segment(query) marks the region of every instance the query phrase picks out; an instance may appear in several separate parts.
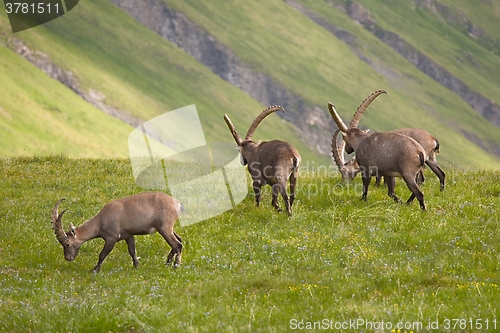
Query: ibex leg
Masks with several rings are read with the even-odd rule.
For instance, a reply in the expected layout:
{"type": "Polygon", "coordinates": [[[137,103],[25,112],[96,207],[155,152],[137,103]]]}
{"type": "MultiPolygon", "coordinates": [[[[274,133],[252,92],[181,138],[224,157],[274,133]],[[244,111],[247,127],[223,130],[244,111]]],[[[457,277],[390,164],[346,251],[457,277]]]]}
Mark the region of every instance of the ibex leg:
{"type": "Polygon", "coordinates": [[[402,203],[402,200],[398,197],[396,196],[394,192],[395,186],[395,177],[384,177],[384,179],[387,185],[389,198],[390,197],[393,198],[395,202],[400,203],[402,203]]]}
{"type": "Polygon", "coordinates": [[[445,177],[446,177],[445,173],[440,167],[435,160],[431,160],[429,159],[426,163],[437,176],[439,178],[440,184],[440,189],[441,191],[444,190],[445,184],[445,177]]]}
{"type": "Polygon", "coordinates": [[[181,244],[182,242],[182,240],[180,236],[174,232],[173,233],[174,235],[181,244]]]}
{"type": "Polygon", "coordinates": [[[417,184],[415,180],[415,176],[411,176],[407,175],[402,177],[406,183],[412,194],[406,203],[410,204],[414,199],[416,197],[420,204],[421,209],[425,211],[426,209],[424,201],[424,196],[422,192],[417,184]]]}
{"type": "Polygon", "coordinates": [[[272,185],[272,205],[276,210],[276,211],[280,212],[282,211],[278,204],[278,195],[281,191],[281,185],[278,183],[276,183],[272,185]]]}
{"type": "Polygon", "coordinates": [[[260,181],[256,180],[254,180],[253,183],[253,187],[255,195],[255,203],[257,207],[258,207],[260,203],[261,193],[261,185],[260,181]]]}
{"type": "Polygon", "coordinates": [[[105,244],[101,252],[100,251],[99,259],[97,264],[94,268],[93,271],[95,272],[99,272],[102,264],[105,259],[110,252],[114,247],[116,243],[116,240],[112,239],[114,240],[105,240],[105,244]]]}
{"type": "Polygon", "coordinates": [[[133,260],[133,263],[134,267],[138,267],[139,265],[139,263],[136,255],[135,242],[134,236],[132,236],[124,240],[126,241],[128,247],[128,251],[133,260]]]}
{"type": "Polygon", "coordinates": [[[181,260],[182,244],[178,239],[174,233],[174,232],[161,229],[162,230],[158,230],[158,231],[162,236],[165,240],[171,247],[172,248],[168,255],[166,263],[168,265],[170,265],[175,258],[174,265],[175,266],[177,266],[181,264],[181,260]]]}
{"type": "Polygon", "coordinates": [[[424,183],[425,179],[425,177],[423,173],[423,170],[421,170],[417,173],[416,178],[416,182],[419,186],[424,183]]]}
{"type": "Polygon", "coordinates": [[[290,178],[290,207],[292,207],[295,197],[295,192],[297,181],[297,170],[294,170],[291,175],[290,178]]]}
{"type": "Polygon", "coordinates": [[[362,178],[363,184],[363,191],[361,199],[365,201],[367,200],[367,197],[368,189],[371,179],[370,175],[366,176],[364,174],[362,178]]]}
{"type": "Polygon", "coordinates": [[[285,178],[279,180],[279,189],[281,193],[281,195],[284,201],[288,217],[289,215],[289,218],[292,214],[291,205],[292,207],[291,201],[288,195],[286,187],[287,183],[287,179],[285,178]]]}

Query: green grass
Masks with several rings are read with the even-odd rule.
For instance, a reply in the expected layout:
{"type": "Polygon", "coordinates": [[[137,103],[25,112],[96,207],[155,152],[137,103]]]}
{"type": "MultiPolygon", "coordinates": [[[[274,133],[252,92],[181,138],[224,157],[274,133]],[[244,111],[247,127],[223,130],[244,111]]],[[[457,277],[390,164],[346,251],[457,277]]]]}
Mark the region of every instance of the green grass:
{"type": "MultiPolygon", "coordinates": [[[[361,319],[377,322],[427,322],[439,320],[443,332],[445,318],[483,319],[498,320],[500,240],[499,232],[500,173],[496,171],[459,172],[447,169],[448,183],[445,192],[440,192],[437,178],[427,170],[424,190],[428,212],[421,212],[417,204],[399,206],[386,196],[386,189],[370,187],[367,203],[360,200],[360,179],[342,187],[338,174],[326,169],[309,165],[300,174],[298,195],[292,219],[273,211],[270,202],[270,189],[266,188],[260,208],[254,208],[252,194],[233,210],[203,222],[175,229],[184,241],[183,265],[175,270],[164,265],[169,248],[159,235],[136,237],[140,267],[134,270],[124,242],[119,243],[105,261],[99,274],[91,273],[103,244],[99,238],[84,244],[75,262],[65,262],[60,244],[56,240],[50,225],[50,211],[59,198],[66,196],[64,225],[67,229],[69,222],[79,225],[92,216],[110,200],[143,191],[134,184],[129,161],[73,159],[56,156],[43,158],[1,158],[0,168],[5,180],[0,184],[2,227],[0,237],[0,331],[17,332],[33,331],[69,332],[276,332],[293,331],[294,319],[310,323],[326,319],[338,322],[361,319]]],[[[396,193],[405,199],[409,194],[402,181],[397,180],[396,193]]],[[[473,332],[487,331],[469,328],[460,331],[473,332]]]]}

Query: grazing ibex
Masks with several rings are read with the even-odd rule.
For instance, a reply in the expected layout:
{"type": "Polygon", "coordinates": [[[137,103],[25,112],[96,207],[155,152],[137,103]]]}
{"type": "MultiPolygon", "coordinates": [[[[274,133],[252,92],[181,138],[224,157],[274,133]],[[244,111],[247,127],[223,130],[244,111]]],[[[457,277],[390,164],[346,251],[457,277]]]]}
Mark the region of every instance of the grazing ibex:
{"type": "Polygon", "coordinates": [[[416,196],[422,210],[426,209],[424,201],[424,197],[416,181],[417,174],[422,168],[426,159],[426,155],[424,150],[420,144],[410,137],[395,133],[379,133],[369,134],[355,127],[347,127],[340,117],[331,103],[328,103],[329,110],[334,120],[342,133],[343,138],[349,148],[355,151],[357,160],[363,180],[363,190],[362,199],[366,201],[369,184],[372,176],[384,176],[386,180],[388,188],[388,195],[398,202],[402,202],[394,193],[395,181],[395,177],[400,176],[404,179],[412,194],[406,203],[411,203],[416,196]]]}
{"type": "Polygon", "coordinates": [[[253,142],[252,137],[257,127],[264,118],[273,112],[280,111],[285,112],[281,106],[272,106],[262,111],[252,123],[247,132],[244,140],[242,140],[226,113],[224,119],[236,142],[242,159],[242,165],[246,165],[253,181],[253,187],[255,194],[255,198],[256,206],[259,206],[262,186],[268,184],[272,187],[272,204],[277,211],[281,211],[278,204],[278,194],[280,193],[284,200],[288,216],[292,215],[292,207],[295,197],[295,190],[301,158],[299,153],[290,143],[278,140],[253,142]],[[288,179],[290,179],[290,196],[287,195],[286,187],[288,179]]]}
{"type": "MultiPolygon", "coordinates": [[[[445,173],[440,167],[437,162],[436,157],[440,147],[438,139],[433,136],[428,132],[423,129],[417,128],[403,128],[389,132],[405,135],[415,139],[423,148],[427,155],[426,163],[439,179],[440,183],[440,189],[443,190],[445,186],[445,173]]],[[[332,153],[340,172],[344,180],[353,179],[359,171],[357,162],[355,157],[350,162],[345,162],[343,158],[343,152],[345,151],[349,154],[353,152],[352,147],[345,148],[345,142],[342,142],[340,146],[337,145],[337,136],[334,136],[332,143],[332,153]]],[[[386,92],[383,90],[378,90],[373,93],[366,99],[362,103],[358,108],[349,127],[358,127],[362,114],[374,99],[381,94],[386,92]]],[[[417,181],[420,185],[425,179],[422,170],[417,177],[417,181]]],[[[377,187],[380,182],[380,174],[376,181],[377,187]]]]}
{"type": "Polygon", "coordinates": [[[128,251],[133,260],[133,264],[136,268],[139,264],[136,254],[134,235],[143,235],[152,234],[157,231],[172,248],[167,258],[167,265],[175,259],[175,267],[181,263],[182,240],[174,231],[173,227],[179,213],[184,210],[183,205],[177,200],[162,192],[144,192],[112,201],[110,202],[92,218],[77,228],[71,223],[69,232],[64,232],[62,225],[62,217],[66,209],[59,214],[58,209],[64,198],[59,200],[53,208],[51,218],[53,227],[56,237],[63,247],[65,259],[72,262],[77,255],[81,245],[88,240],[100,237],[106,242],[99,256],[98,262],[93,271],[98,273],[104,260],[119,240],[125,240],[128,246],[128,251]]]}

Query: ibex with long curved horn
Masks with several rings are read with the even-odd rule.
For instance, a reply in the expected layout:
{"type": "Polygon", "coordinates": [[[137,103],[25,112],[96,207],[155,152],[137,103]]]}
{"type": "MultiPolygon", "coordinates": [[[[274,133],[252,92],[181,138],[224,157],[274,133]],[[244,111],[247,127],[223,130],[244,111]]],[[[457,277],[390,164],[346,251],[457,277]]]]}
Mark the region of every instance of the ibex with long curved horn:
{"type": "MultiPolygon", "coordinates": [[[[347,127],[340,117],[332,104],[328,103],[329,110],[340,131],[347,146],[356,152],[356,158],[362,175],[363,183],[363,190],[362,199],[366,201],[369,184],[372,176],[384,176],[386,180],[388,188],[388,195],[398,202],[402,201],[394,194],[395,180],[395,176],[402,176],[412,194],[406,203],[411,203],[416,196],[422,210],[426,209],[424,201],[424,197],[416,181],[416,177],[418,173],[422,168],[427,157],[421,145],[412,138],[396,133],[379,133],[369,134],[353,126],[357,126],[356,121],[360,121],[358,117],[354,117],[350,127],[347,127]]],[[[378,94],[385,92],[379,91],[378,94]]]]}
{"type": "MultiPolygon", "coordinates": [[[[404,128],[390,131],[390,132],[405,135],[415,139],[423,148],[427,156],[426,163],[439,179],[440,183],[440,189],[443,190],[445,186],[445,173],[440,167],[437,162],[436,157],[439,152],[440,145],[438,139],[425,130],[420,128],[404,128]]],[[[344,180],[350,180],[354,178],[359,171],[359,167],[355,157],[348,162],[343,159],[343,154],[345,150],[349,154],[353,152],[352,147],[346,148],[345,141],[338,145],[337,142],[337,136],[334,136],[332,143],[332,154],[341,173],[344,180]]],[[[350,125],[352,127],[358,127],[361,117],[366,109],[376,97],[385,92],[384,90],[378,90],[373,93],[366,99],[362,103],[357,110],[350,125]]],[[[422,170],[417,177],[417,181],[420,185],[425,179],[422,170]]],[[[376,181],[377,187],[380,182],[380,175],[376,181]]]]}
{"type": "Polygon", "coordinates": [[[246,165],[253,181],[253,187],[255,194],[255,198],[256,206],[259,206],[262,186],[268,184],[272,187],[272,204],[277,211],[281,211],[277,201],[279,192],[283,198],[288,216],[292,216],[292,207],[295,197],[295,191],[301,158],[299,153],[290,143],[278,140],[258,142],[252,141],[253,135],[257,127],[263,119],[272,113],[278,111],[284,112],[284,108],[280,106],[272,106],[262,111],[252,123],[247,132],[244,140],[242,140],[226,113],[224,119],[236,142],[241,156],[242,165],[246,165]],[[290,196],[288,196],[286,187],[289,178],[290,182],[290,196]]]}
{"type": "Polygon", "coordinates": [[[184,210],[183,205],[177,200],[162,192],[144,192],[109,202],[104,208],[88,221],[76,228],[71,223],[69,232],[64,232],[62,225],[62,218],[66,209],[58,213],[59,206],[64,199],[60,199],[55,205],[52,211],[51,220],[56,237],[63,247],[65,259],[70,262],[75,259],[82,244],[91,239],[102,237],[105,242],[104,247],[100,253],[98,262],[93,271],[98,273],[104,260],[119,240],[125,240],[128,246],[128,251],[133,260],[133,264],[136,268],[139,264],[136,254],[134,235],[144,235],[158,232],[172,248],[167,258],[167,265],[175,259],[175,267],[181,263],[182,240],[173,230],[173,226],[180,212],[184,210]]]}

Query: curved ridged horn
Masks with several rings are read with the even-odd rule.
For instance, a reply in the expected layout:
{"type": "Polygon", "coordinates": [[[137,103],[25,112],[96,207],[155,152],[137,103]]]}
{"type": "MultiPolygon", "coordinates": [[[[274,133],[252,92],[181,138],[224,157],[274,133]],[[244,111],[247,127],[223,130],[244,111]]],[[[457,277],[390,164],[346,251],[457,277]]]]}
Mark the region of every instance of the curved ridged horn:
{"type": "Polygon", "coordinates": [[[335,109],[334,105],[330,103],[328,103],[328,107],[331,115],[338,127],[340,131],[345,132],[349,129],[348,128],[340,117],[335,109]]]}
{"type": "Polygon", "coordinates": [[[285,112],[284,108],[278,105],[274,105],[269,107],[262,111],[252,123],[247,132],[245,138],[245,140],[251,140],[254,133],[257,127],[263,119],[273,112],[280,111],[285,112]]]}
{"type": "Polygon", "coordinates": [[[231,132],[234,139],[238,145],[239,147],[241,144],[242,140],[228,116],[225,113],[224,118],[226,124],[231,132]]]}
{"type": "Polygon", "coordinates": [[[68,238],[62,227],[62,217],[65,212],[67,209],[63,210],[59,215],[58,210],[60,203],[66,198],[61,198],[55,205],[52,211],[51,220],[55,235],[59,242],[64,245],[68,240],[68,238]]]}
{"type": "Polygon", "coordinates": [[[337,138],[340,131],[339,129],[334,132],[334,133],[331,146],[332,150],[332,155],[338,167],[339,171],[341,170],[345,163],[344,157],[343,155],[345,142],[344,141],[340,147],[339,147],[337,143],[337,138]]]}
{"type": "Polygon", "coordinates": [[[352,120],[350,124],[350,127],[358,127],[359,123],[360,120],[363,114],[366,109],[376,97],[380,95],[380,94],[387,93],[385,90],[378,90],[374,92],[361,103],[354,115],[352,120]]]}

